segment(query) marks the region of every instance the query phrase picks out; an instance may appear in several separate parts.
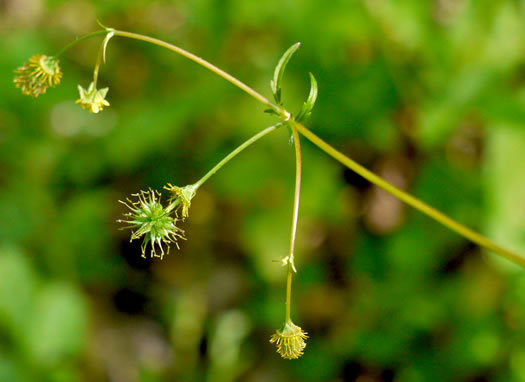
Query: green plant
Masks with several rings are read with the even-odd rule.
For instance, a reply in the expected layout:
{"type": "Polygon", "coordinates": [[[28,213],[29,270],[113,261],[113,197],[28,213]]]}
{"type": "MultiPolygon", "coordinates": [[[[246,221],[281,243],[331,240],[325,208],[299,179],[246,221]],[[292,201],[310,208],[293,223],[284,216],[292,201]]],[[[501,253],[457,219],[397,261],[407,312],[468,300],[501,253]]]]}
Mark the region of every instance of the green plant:
{"type": "Polygon", "coordinates": [[[363,167],[325,142],[302,124],[312,112],[317,96],[317,84],[314,76],[310,74],[311,87],[309,95],[300,110],[295,114],[290,113],[283,105],[281,83],[286,67],[299,45],[295,44],[286,51],[276,67],[270,86],[275,100],[271,101],[234,77],[199,57],[176,46],[154,38],[102,26],[102,30],[84,36],[69,44],[54,56],[37,55],[31,58],[28,63],[16,70],[15,85],[21,89],[23,93],[35,97],[46,92],[47,88],[57,86],[62,76],[58,61],[59,57],[70,48],[83,40],[97,36],[104,36],[96,61],[92,82],[87,89],[79,86],[80,99],[76,102],[93,113],[97,113],[110,104],[106,99],[108,88],[97,89],[99,70],[109,42],[114,37],[124,37],[158,45],[183,56],[210,70],[233,84],[266,106],[267,112],[279,118],[278,122],[256,134],[230,153],[198,181],[184,187],[174,186],[168,183],[165,188],[170,194],[167,204],[162,204],[160,193],[154,190],[142,191],[133,195],[136,199],[123,202],[130,210],[120,222],[126,223],[134,230],[131,235],[131,240],[142,238],[142,256],[146,257],[147,246],[150,245],[150,256],[162,258],[165,253],[163,249],[173,243],[178,246],[177,239],[184,239],[184,231],[176,225],[188,217],[192,199],[200,187],[223,166],[249,146],[271,132],[281,127],[290,128],[295,150],[296,160],[295,195],[294,199],[289,253],[281,259],[282,265],[287,267],[286,302],[286,310],[283,328],[275,333],[271,338],[271,342],[276,344],[279,352],[283,358],[293,359],[301,356],[305,347],[306,333],[292,322],[290,313],[292,281],[295,272],[294,251],[296,236],[299,206],[302,167],[300,137],[302,135],[329,155],[368,180],[461,235],[501,256],[525,266],[525,260],[517,254],[500,247],[485,237],[464,226],[412,196],[399,189],[363,167]]]}

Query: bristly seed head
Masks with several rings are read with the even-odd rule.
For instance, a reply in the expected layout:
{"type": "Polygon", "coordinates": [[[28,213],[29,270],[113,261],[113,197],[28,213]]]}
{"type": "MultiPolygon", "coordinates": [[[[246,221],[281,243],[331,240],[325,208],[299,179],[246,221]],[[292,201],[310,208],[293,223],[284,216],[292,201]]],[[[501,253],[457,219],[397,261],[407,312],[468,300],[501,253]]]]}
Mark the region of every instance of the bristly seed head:
{"type": "Polygon", "coordinates": [[[278,330],[271,336],[270,343],[275,343],[277,347],[277,352],[285,359],[296,359],[303,355],[303,351],[306,346],[305,340],[308,338],[307,333],[302,330],[299,326],[295,325],[292,321],[287,321],[282,330],[278,330]]]}
{"type": "Polygon", "coordinates": [[[143,237],[142,250],[142,257],[146,258],[146,245],[151,242],[151,249],[150,256],[163,258],[164,254],[164,250],[162,244],[167,245],[169,254],[169,245],[174,242],[178,249],[177,239],[185,239],[184,235],[184,231],[176,226],[177,218],[170,216],[173,210],[170,206],[164,208],[161,203],[161,193],[150,189],[149,191],[142,191],[132,195],[138,199],[134,202],[127,198],[127,202],[119,201],[132,211],[125,214],[127,220],[118,220],[118,222],[131,224],[127,228],[131,228],[136,230],[131,234],[131,241],[138,238],[143,237]],[[159,247],[161,253],[157,253],[155,246],[159,247]]]}
{"type": "Polygon", "coordinates": [[[15,71],[16,77],[15,75],[14,82],[16,87],[21,89],[22,93],[36,98],[41,94],[45,94],[48,87],[54,87],[58,85],[62,77],[62,73],[59,64],[59,60],[54,57],[38,54],[36,54],[29,59],[29,61],[15,71]]]}

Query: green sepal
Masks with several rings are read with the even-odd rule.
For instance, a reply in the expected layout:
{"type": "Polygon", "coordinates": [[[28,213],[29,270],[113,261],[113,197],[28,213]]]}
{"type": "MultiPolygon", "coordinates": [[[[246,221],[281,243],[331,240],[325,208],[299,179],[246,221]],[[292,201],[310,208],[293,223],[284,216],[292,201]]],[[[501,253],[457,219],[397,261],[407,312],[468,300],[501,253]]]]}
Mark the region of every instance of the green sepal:
{"type": "Polygon", "coordinates": [[[290,47],[283,55],[279,61],[275,69],[273,79],[270,84],[274,98],[277,104],[281,104],[281,83],[285,68],[287,64],[290,60],[293,54],[296,52],[300,45],[300,41],[290,47]]]}
{"type": "Polygon", "coordinates": [[[318,89],[317,82],[315,78],[312,73],[309,73],[311,82],[311,86],[309,95],[307,99],[303,104],[300,111],[296,116],[295,119],[298,123],[310,117],[312,111],[316,101],[318,93],[318,89]]]}

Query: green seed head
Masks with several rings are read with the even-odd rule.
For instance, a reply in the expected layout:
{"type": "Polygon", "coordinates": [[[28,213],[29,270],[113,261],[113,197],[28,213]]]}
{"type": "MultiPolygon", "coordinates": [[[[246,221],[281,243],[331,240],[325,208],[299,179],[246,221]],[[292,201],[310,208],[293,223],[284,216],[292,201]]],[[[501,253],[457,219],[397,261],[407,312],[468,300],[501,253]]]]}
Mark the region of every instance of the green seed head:
{"type": "Polygon", "coordinates": [[[150,256],[163,258],[164,254],[163,244],[167,246],[169,254],[169,246],[172,242],[179,248],[177,241],[179,239],[185,239],[184,235],[184,231],[176,226],[178,219],[171,216],[172,209],[161,204],[161,194],[150,189],[149,191],[142,191],[132,195],[138,199],[134,202],[128,198],[127,202],[119,201],[123,204],[132,212],[125,213],[126,220],[118,220],[118,222],[130,224],[127,228],[135,229],[131,235],[131,241],[143,237],[142,250],[142,257],[146,257],[146,248],[149,242],[151,246],[150,256]],[[157,250],[156,247],[160,248],[160,254],[157,250]]]}

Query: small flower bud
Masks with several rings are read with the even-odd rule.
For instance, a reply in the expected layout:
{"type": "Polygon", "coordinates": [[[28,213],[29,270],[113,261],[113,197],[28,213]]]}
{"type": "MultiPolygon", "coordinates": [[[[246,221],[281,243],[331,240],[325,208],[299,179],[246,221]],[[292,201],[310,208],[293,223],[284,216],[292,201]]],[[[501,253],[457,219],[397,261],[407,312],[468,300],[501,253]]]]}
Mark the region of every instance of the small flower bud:
{"type": "Polygon", "coordinates": [[[41,94],[45,94],[48,87],[54,87],[58,85],[62,77],[62,73],[59,64],[59,60],[51,56],[37,54],[31,57],[27,63],[15,70],[16,75],[14,79],[15,86],[21,89],[22,93],[36,98],[41,94]]]}
{"type": "Polygon", "coordinates": [[[132,201],[128,198],[126,202],[119,201],[132,211],[123,215],[127,217],[127,220],[118,220],[118,222],[131,224],[127,228],[136,228],[131,237],[131,241],[138,238],[143,237],[142,252],[142,257],[146,257],[145,253],[147,244],[151,242],[151,257],[158,257],[163,258],[164,254],[163,244],[167,245],[169,254],[169,244],[174,243],[179,248],[177,241],[179,239],[185,239],[184,235],[184,231],[176,226],[178,219],[171,216],[172,210],[169,206],[165,208],[162,205],[160,200],[161,194],[150,189],[148,192],[144,191],[131,195],[137,197],[137,201],[132,201]],[[157,254],[155,246],[160,248],[161,253],[157,254]]]}
{"type": "Polygon", "coordinates": [[[102,110],[104,106],[110,106],[109,102],[105,98],[109,89],[110,88],[105,88],[97,90],[92,81],[86,91],[82,86],[78,85],[78,89],[80,94],[80,98],[75,102],[80,104],[83,109],[88,109],[92,113],[97,113],[102,110]]]}
{"type": "Polygon", "coordinates": [[[296,359],[303,355],[303,351],[306,346],[305,340],[308,338],[307,333],[303,331],[300,327],[295,325],[292,321],[287,321],[282,330],[278,330],[271,336],[270,343],[275,343],[277,347],[277,352],[285,359],[296,359]]]}

